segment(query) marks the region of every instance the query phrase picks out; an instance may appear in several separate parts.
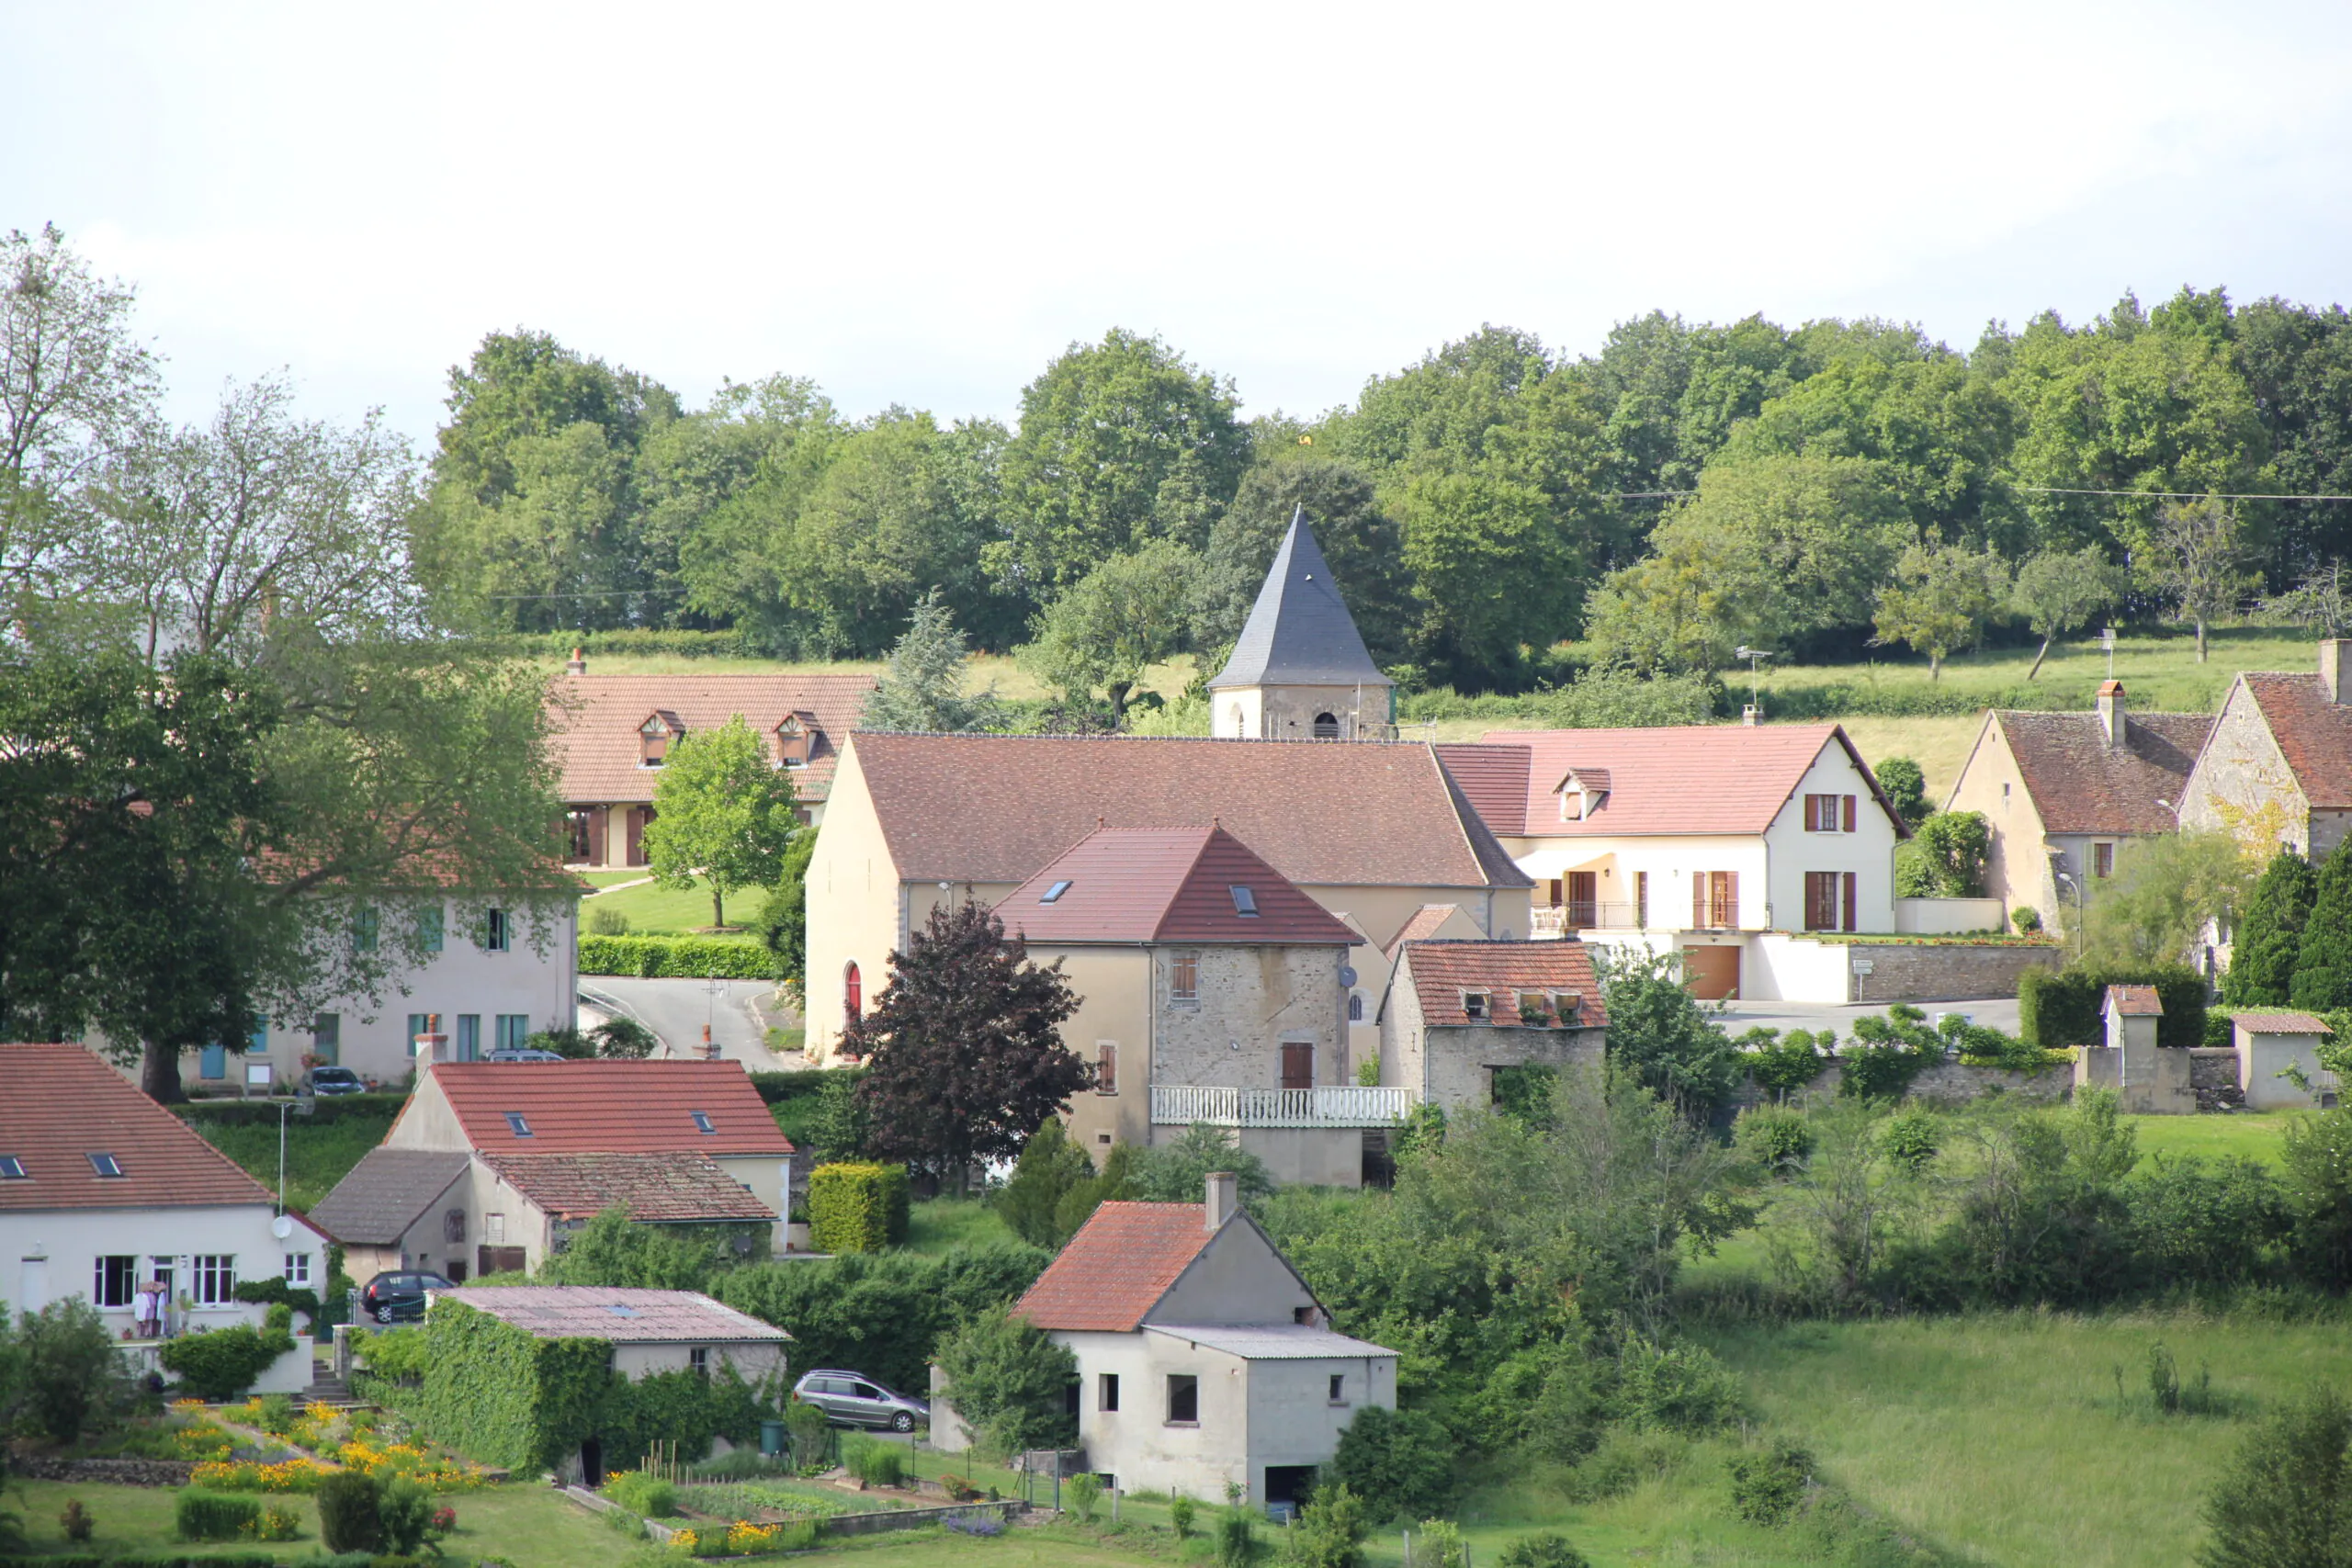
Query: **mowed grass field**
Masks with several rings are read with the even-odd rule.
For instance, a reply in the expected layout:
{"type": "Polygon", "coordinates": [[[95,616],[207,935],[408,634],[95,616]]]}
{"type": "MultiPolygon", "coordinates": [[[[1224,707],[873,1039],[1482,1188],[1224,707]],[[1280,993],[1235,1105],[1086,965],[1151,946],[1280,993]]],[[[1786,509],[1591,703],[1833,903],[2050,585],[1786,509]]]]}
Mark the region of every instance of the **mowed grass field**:
{"type": "MultiPolygon", "coordinates": [[[[616,910],[629,920],[629,934],[684,934],[707,932],[712,921],[712,901],[708,887],[700,884],[685,889],[668,889],[639,880],[645,874],[641,871],[613,881],[638,885],[616,886],[608,881],[605,889],[582,899],[581,915],[582,934],[592,934],[587,921],[599,909],[616,910]]],[[[747,928],[763,908],[767,889],[752,887],[730,891],[724,900],[727,922],[729,928],[747,928]]]]}

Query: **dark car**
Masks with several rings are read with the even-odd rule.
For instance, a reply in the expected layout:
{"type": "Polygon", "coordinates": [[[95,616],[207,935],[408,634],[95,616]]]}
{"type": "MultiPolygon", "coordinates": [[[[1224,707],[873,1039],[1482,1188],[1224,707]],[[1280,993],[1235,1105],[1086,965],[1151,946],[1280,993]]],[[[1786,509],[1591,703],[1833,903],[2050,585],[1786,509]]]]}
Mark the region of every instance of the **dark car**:
{"type": "Polygon", "coordinates": [[[861,1373],[845,1370],[821,1369],[804,1375],[796,1386],[796,1395],[805,1402],[820,1407],[837,1425],[878,1427],[905,1432],[930,1422],[930,1407],[925,1400],[899,1394],[861,1373]]]}
{"type": "Polygon", "coordinates": [[[421,1321],[424,1316],[428,1291],[452,1289],[452,1281],[435,1272],[406,1270],[380,1272],[370,1280],[361,1292],[361,1312],[377,1322],[388,1324],[401,1321],[421,1321]]]}
{"type": "Polygon", "coordinates": [[[301,1088],[303,1091],[318,1096],[335,1096],[368,1092],[368,1085],[352,1068],[336,1066],[321,1066],[309,1070],[302,1076],[301,1088]]]}

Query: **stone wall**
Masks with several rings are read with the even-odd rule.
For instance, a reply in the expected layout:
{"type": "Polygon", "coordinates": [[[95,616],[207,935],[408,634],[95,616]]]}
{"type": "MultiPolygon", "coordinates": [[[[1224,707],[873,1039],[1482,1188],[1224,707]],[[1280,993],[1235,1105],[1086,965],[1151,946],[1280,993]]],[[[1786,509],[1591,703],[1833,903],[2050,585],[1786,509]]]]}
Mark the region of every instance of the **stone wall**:
{"type": "Polygon", "coordinates": [[[1848,946],[1851,1001],[1860,1003],[1976,999],[2017,996],[2019,977],[2028,966],[2060,967],[2064,953],[2056,945],[1928,943],[1873,945],[1856,942],[1848,946]]]}
{"type": "Polygon", "coordinates": [[[17,1453],[7,1459],[8,1472],[17,1477],[45,1481],[85,1483],[105,1483],[153,1487],[188,1485],[194,1466],[194,1462],[130,1458],[64,1459],[47,1455],[17,1453]]]}
{"type": "MultiPolygon", "coordinates": [[[[2037,1105],[2064,1102],[2072,1092],[2074,1075],[2071,1065],[2062,1065],[2030,1073],[1965,1065],[1952,1058],[1919,1072],[1905,1098],[1946,1107],[1964,1105],[1991,1093],[2005,1093],[2037,1105]]],[[[1842,1067],[1834,1061],[1799,1091],[1796,1097],[1820,1102],[1836,1098],[1842,1081],[1842,1067]]],[[[1761,1102],[1765,1097],[1750,1078],[1732,1101],[1733,1109],[1745,1109],[1761,1102]]]]}
{"type": "Polygon", "coordinates": [[[2239,1057],[2233,1047],[2216,1048],[2201,1047],[2189,1049],[2189,1081],[2199,1111],[2211,1112],[2243,1107],[2245,1096],[2239,1081],[2239,1057]]]}

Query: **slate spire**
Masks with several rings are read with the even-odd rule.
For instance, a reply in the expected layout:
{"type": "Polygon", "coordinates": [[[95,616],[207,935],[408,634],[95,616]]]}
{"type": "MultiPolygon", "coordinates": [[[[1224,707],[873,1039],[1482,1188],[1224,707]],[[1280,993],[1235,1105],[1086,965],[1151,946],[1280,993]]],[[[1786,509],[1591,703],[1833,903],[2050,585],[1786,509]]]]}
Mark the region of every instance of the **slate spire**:
{"type": "Polygon", "coordinates": [[[1305,520],[1303,507],[1296,510],[1227,665],[1209,683],[1211,689],[1290,685],[1391,687],[1395,683],[1374,665],[1346,607],[1331,572],[1305,520]]]}

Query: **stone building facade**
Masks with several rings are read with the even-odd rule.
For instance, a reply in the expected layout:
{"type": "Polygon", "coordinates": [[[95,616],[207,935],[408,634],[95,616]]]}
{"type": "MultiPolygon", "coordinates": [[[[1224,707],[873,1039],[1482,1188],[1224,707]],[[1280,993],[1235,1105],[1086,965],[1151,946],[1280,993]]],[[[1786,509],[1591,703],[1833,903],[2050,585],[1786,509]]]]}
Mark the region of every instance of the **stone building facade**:
{"type": "Polygon", "coordinates": [[[2325,639],[2318,645],[2315,674],[2244,672],[2236,678],[2177,802],[2182,828],[2232,832],[2253,852],[2266,857],[2282,847],[2318,861],[2334,852],[2352,829],[2352,672],[2345,670],[2346,639],[2325,639]]]}

